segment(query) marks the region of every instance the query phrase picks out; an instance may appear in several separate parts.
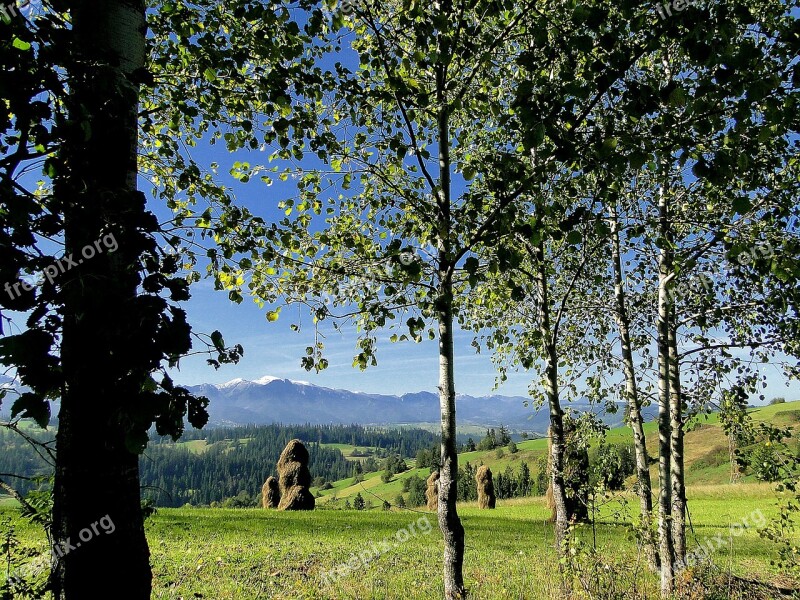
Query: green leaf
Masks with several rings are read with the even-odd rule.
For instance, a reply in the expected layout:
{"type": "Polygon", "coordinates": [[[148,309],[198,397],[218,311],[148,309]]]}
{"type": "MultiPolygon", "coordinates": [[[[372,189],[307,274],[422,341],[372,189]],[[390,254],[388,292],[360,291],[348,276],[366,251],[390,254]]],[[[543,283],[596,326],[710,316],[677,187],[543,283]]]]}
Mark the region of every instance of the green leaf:
{"type": "Polygon", "coordinates": [[[31,418],[42,428],[46,428],[49,423],[51,414],[49,402],[45,399],[33,393],[28,392],[23,394],[12,404],[11,415],[12,419],[20,416],[23,418],[31,418]]]}
{"type": "Polygon", "coordinates": [[[735,197],[732,203],[732,207],[737,214],[742,215],[749,213],[752,209],[752,204],[750,200],[746,197],[735,197]]]}
{"type": "Polygon", "coordinates": [[[581,243],[583,238],[582,234],[578,231],[572,229],[567,235],[566,239],[569,244],[573,245],[577,245],[581,243]]]}
{"type": "Polygon", "coordinates": [[[12,42],[12,46],[17,49],[22,51],[26,51],[31,48],[31,44],[22,40],[16,36],[12,42]]]}

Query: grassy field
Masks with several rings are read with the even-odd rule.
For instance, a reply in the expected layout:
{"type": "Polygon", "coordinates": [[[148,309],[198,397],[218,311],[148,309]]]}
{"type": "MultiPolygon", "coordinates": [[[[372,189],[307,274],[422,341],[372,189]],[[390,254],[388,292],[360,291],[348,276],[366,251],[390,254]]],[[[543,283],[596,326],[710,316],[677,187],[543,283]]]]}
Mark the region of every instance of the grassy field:
{"type": "MultiPolygon", "coordinates": [[[[154,599],[172,600],[204,598],[240,600],[271,599],[427,599],[441,597],[442,542],[435,514],[422,510],[380,510],[381,497],[393,502],[407,476],[428,474],[428,469],[413,469],[384,484],[379,473],[367,473],[363,482],[352,486],[352,479],[339,481],[318,500],[318,510],[307,513],[286,513],[256,509],[161,509],[146,522],[154,576],[154,599]],[[332,510],[331,497],[349,498],[359,492],[376,507],[366,511],[332,510]]],[[[797,585],[769,563],[776,557],[776,548],[755,531],[778,514],[772,485],[745,478],[740,484],[729,484],[730,470],[727,443],[715,415],[700,417],[695,428],[686,436],[688,506],[692,528],[688,533],[690,553],[699,547],[710,548],[712,562],[727,573],[791,587],[797,585]]],[[[500,500],[495,511],[479,510],[473,502],[458,505],[466,533],[465,579],[472,598],[492,600],[560,598],[558,567],[553,548],[553,532],[544,498],[500,500]]],[[[593,563],[587,578],[624,588],[623,598],[658,598],[658,581],[642,561],[631,526],[639,502],[629,493],[619,493],[601,506],[596,527],[582,526],[576,532],[576,538],[597,547],[602,564],[593,563]]],[[[461,454],[459,463],[489,464],[495,472],[525,461],[533,468],[546,450],[546,439],[518,443],[519,452],[498,457],[495,451],[461,454]]],[[[20,518],[13,502],[0,499],[0,529],[12,522],[23,551],[46,551],[46,542],[41,531],[20,518]]],[[[800,402],[756,409],[754,417],[795,428],[800,421],[800,402]]],[[[610,431],[610,442],[626,443],[631,439],[627,429],[610,431]]],[[[654,424],[647,424],[651,453],[655,454],[654,424]]]]}
{"type": "MultiPolygon", "coordinates": [[[[728,440],[719,423],[717,413],[697,416],[685,438],[685,464],[687,485],[723,485],[730,482],[731,468],[728,440]]],[[[416,475],[423,478],[429,477],[429,469],[412,469],[396,476],[387,483],[381,481],[380,472],[364,474],[364,482],[355,483],[352,477],[332,483],[332,489],[313,491],[321,496],[318,500],[322,505],[336,498],[341,506],[346,498],[351,501],[358,492],[365,498],[372,501],[377,508],[383,498],[393,503],[402,490],[402,480],[416,475]]],[[[473,465],[487,464],[496,475],[510,466],[514,472],[518,472],[522,462],[526,462],[533,473],[537,470],[538,459],[547,453],[547,439],[536,439],[517,443],[518,452],[514,454],[504,450],[502,458],[498,458],[497,450],[460,453],[459,466],[469,462],[473,465]]],[[[800,401],[753,409],[751,413],[756,421],[767,421],[783,427],[794,427],[796,432],[800,421],[800,401]]],[[[632,436],[630,428],[615,428],[607,433],[607,442],[614,444],[632,444],[632,436]]],[[[644,424],[649,454],[657,457],[657,428],[655,422],[644,424]]],[[[651,479],[657,482],[657,465],[653,464],[651,471],[651,479]]],[[[756,482],[752,475],[747,475],[741,479],[746,483],[756,482]]]]}
{"type": "MultiPolygon", "coordinates": [[[[285,513],[255,509],[161,509],[147,521],[155,584],[153,599],[205,598],[243,600],[262,598],[289,599],[427,599],[441,597],[441,539],[435,514],[424,511],[376,511],[320,510],[308,513],[285,513]]],[[[471,502],[459,507],[466,533],[467,550],[464,574],[473,599],[558,598],[558,569],[553,550],[553,532],[543,498],[500,501],[495,511],[478,510],[471,502]]],[[[741,576],[788,583],[769,563],[773,548],[751,528],[741,532],[735,528],[746,518],[752,526],[776,514],[771,488],[763,484],[742,484],[735,486],[703,486],[689,489],[694,534],[690,533],[690,551],[698,544],[714,543],[713,562],[741,576]]],[[[647,570],[631,536],[621,503],[616,501],[604,507],[596,531],[598,548],[617,571],[617,580],[636,587],[638,597],[657,598],[657,580],[647,570]]],[[[46,544],[38,529],[16,518],[17,534],[26,546],[44,550],[46,544]]],[[[584,525],[577,535],[588,542],[592,539],[592,529],[584,525]]],[[[0,521],[17,513],[9,506],[0,506],[0,521]]]]}

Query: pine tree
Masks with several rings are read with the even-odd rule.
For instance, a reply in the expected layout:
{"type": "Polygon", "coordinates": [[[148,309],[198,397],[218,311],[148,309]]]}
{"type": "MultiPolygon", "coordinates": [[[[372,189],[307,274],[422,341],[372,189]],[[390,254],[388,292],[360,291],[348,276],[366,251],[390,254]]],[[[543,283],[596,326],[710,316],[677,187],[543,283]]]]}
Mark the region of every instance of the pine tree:
{"type": "Polygon", "coordinates": [[[353,506],[356,510],[364,510],[366,506],[366,504],[359,491],[354,499],[353,506]]]}

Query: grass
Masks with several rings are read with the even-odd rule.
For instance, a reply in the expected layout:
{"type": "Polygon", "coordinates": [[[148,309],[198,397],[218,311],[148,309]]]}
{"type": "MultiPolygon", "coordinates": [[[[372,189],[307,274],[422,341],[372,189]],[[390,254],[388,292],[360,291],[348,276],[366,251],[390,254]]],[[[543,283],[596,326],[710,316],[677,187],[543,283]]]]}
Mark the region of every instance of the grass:
{"type": "Polygon", "coordinates": [[[376,457],[377,448],[366,446],[355,446],[351,444],[337,443],[321,443],[320,446],[323,447],[337,449],[342,453],[347,460],[355,461],[356,460],[364,460],[367,455],[376,457]],[[353,452],[357,450],[362,455],[358,456],[353,456],[353,452]]]}
{"type": "Polygon", "coordinates": [[[16,508],[19,504],[15,499],[9,496],[0,496],[0,509],[12,508],[16,508]]]}
{"type": "MultiPolygon", "coordinates": [[[[442,543],[435,514],[424,511],[390,511],[320,510],[304,513],[287,513],[254,509],[161,509],[146,522],[154,575],[153,599],[168,600],[196,597],[237,600],[262,598],[289,599],[425,599],[442,597],[441,572],[442,543]],[[385,540],[389,546],[365,565],[356,557],[363,552],[365,560],[385,540]],[[325,574],[348,563],[355,567],[325,581],[325,574]]],[[[474,599],[558,598],[558,568],[554,557],[552,526],[547,522],[548,510],[541,497],[499,501],[495,511],[479,510],[474,502],[458,506],[466,532],[465,580],[474,599]]],[[[715,562],[744,577],[775,581],[781,575],[768,564],[774,549],[751,528],[734,537],[729,529],[746,519],[756,525],[758,510],[765,520],[776,515],[770,485],[742,484],[733,486],[699,486],[690,489],[690,507],[695,534],[689,533],[690,551],[699,543],[706,545],[719,534],[726,542],[712,553],[715,562]]],[[[636,575],[637,585],[644,597],[657,598],[657,580],[645,567],[630,534],[629,520],[614,517],[621,507],[619,499],[603,507],[596,530],[597,544],[608,560],[636,575]]],[[[16,518],[17,533],[24,545],[44,550],[45,540],[38,529],[16,518]]],[[[588,542],[592,539],[592,528],[583,525],[577,535],[588,542]]],[[[17,514],[10,506],[0,505],[0,519],[17,514]]],[[[629,510],[636,511],[636,499],[630,498],[629,510]]]]}
{"type": "MultiPolygon", "coordinates": [[[[730,482],[731,466],[727,438],[719,422],[717,413],[697,416],[685,437],[685,473],[687,485],[724,485],[730,482]]],[[[379,473],[366,473],[362,484],[353,484],[353,477],[332,483],[333,489],[313,491],[322,495],[317,501],[324,505],[335,497],[342,503],[348,498],[350,503],[358,492],[378,506],[383,498],[393,503],[402,490],[402,480],[415,475],[425,479],[429,474],[429,469],[412,469],[394,477],[389,483],[382,483],[379,473]]],[[[519,472],[521,462],[527,462],[533,477],[537,471],[539,458],[546,454],[547,444],[546,438],[517,442],[518,453],[511,454],[504,448],[503,458],[498,458],[496,450],[467,452],[459,454],[459,466],[469,462],[473,465],[487,464],[496,475],[510,466],[515,473],[519,472]]],[[[777,425],[798,427],[800,423],[800,402],[792,402],[751,409],[751,414],[756,421],[768,421],[777,425]]],[[[609,444],[632,444],[632,433],[628,427],[611,429],[605,438],[609,444]]],[[[649,455],[656,457],[658,452],[657,426],[654,421],[644,425],[649,455]]],[[[657,463],[651,466],[651,480],[657,482],[657,463]]],[[[742,477],[743,482],[750,483],[756,481],[752,475],[742,477]]]]}
{"type": "MultiPolygon", "coordinates": [[[[352,478],[338,482],[318,500],[318,510],[305,513],[286,513],[256,509],[160,509],[146,524],[154,576],[153,599],[212,598],[221,600],[278,599],[425,599],[441,597],[442,541],[435,514],[423,510],[381,511],[379,496],[392,502],[402,488],[402,480],[415,474],[426,478],[428,469],[413,469],[384,484],[379,473],[365,474],[363,482],[354,486],[352,478]],[[376,507],[372,511],[330,510],[325,507],[334,494],[341,500],[359,492],[376,507]],[[384,540],[388,544],[378,556],[371,555],[384,540]],[[357,556],[372,557],[365,565],[357,556]],[[329,576],[337,568],[341,576],[329,576]],[[355,569],[342,569],[349,562],[355,569]]],[[[729,484],[730,469],[727,442],[715,415],[710,415],[686,436],[686,458],[690,523],[688,552],[709,546],[714,563],[741,577],[791,585],[769,562],[775,558],[775,547],[757,534],[756,528],[778,515],[772,485],[753,482],[749,476],[737,485],[729,484]]],[[[549,513],[543,498],[500,500],[495,511],[479,510],[474,502],[458,505],[466,534],[465,580],[472,598],[496,600],[561,598],[549,513]]],[[[658,598],[658,578],[646,569],[631,531],[631,516],[637,512],[638,500],[629,493],[620,493],[600,508],[595,529],[582,525],[575,535],[589,544],[595,539],[603,561],[614,566],[604,573],[636,588],[637,598],[658,598]]],[[[484,462],[497,472],[526,460],[533,470],[546,449],[546,439],[517,443],[519,452],[498,458],[494,451],[460,454],[460,464],[484,462]]],[[[14,500],[0,498],[0,523],[11,517],[23,550],[45,552],[46,542],[41,530],[19,518],[14,500]]],[[[790,403],[754,409],[754,418],[797,428],[800,403],[790,403]]],[[[623,428],[609,432],[610,443],[629,443],[631,433],[623,428]]],[[[651,454],[655,455],[655,424],[646,425],[651,454]]]]}
{"type": "Polygon", "coordinates": [[[207,451],[210,446],[207,444],[207,440],[202,439],[198,440],[191,440],[184,442],[179,442],[175,445],[178,447],[184,447],[190,452],[194,454],[203,454],[207,451]]]}

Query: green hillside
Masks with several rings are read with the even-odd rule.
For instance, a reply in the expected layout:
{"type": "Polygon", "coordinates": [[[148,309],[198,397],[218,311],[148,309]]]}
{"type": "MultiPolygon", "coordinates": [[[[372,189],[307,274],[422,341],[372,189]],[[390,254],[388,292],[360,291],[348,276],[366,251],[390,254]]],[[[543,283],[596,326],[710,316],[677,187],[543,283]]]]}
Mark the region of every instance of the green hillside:
{"type": "MultiPolygon", "coordinates": [[[[688,486],[706,486],[730,484],[731,468],[728,441],[720,425],[717,412],[696,417],[685,437],[685,451],[686,481],[688,486]]],[[[396,497],[402,492],[402,480],[415,476],[427,478],[430,472],[428,468],[410,470],[394,476],[387,484],[381,480],[382,471],[364,474],[363,482],[355,483],[352,477],[335,482],[330,490],[313,490],[319,497],[318,502],[321,507],[335,499],[339,506],[359,493],[377,509],[385,499],[394,505],[396,497]]],[[[510,466],[515,473],[519,470],[521,463],[526,462],[535,477],[540,458],[546,455],[547,439],[537,439],[517,443],[518,453],[512,454],[504,449],[501,458],[496,450],[459,453],[459,465],[464,466],[468,462],[473,465],[487,464],[496,475],[510,466]]],[[[800,401],[795,401],[751,409],[751,414],[756,421],[769,422],[778,426],[794,428],[796,439],[800,420],[800,401]]],[[[621,427],[608,431],[606,439],[609,444],[632,444],[632,434],[629,428],[621,427]]],[[[655,421],[645,424],[648,450],[651,456],[657,456],[657,427],[655,421]]],[[[744,483],[753,483],[757,481],[750,473],[739,480],[744,483]]],[[[651,467],[652,480],[657,482],[657,464],[651,467]]]]}

